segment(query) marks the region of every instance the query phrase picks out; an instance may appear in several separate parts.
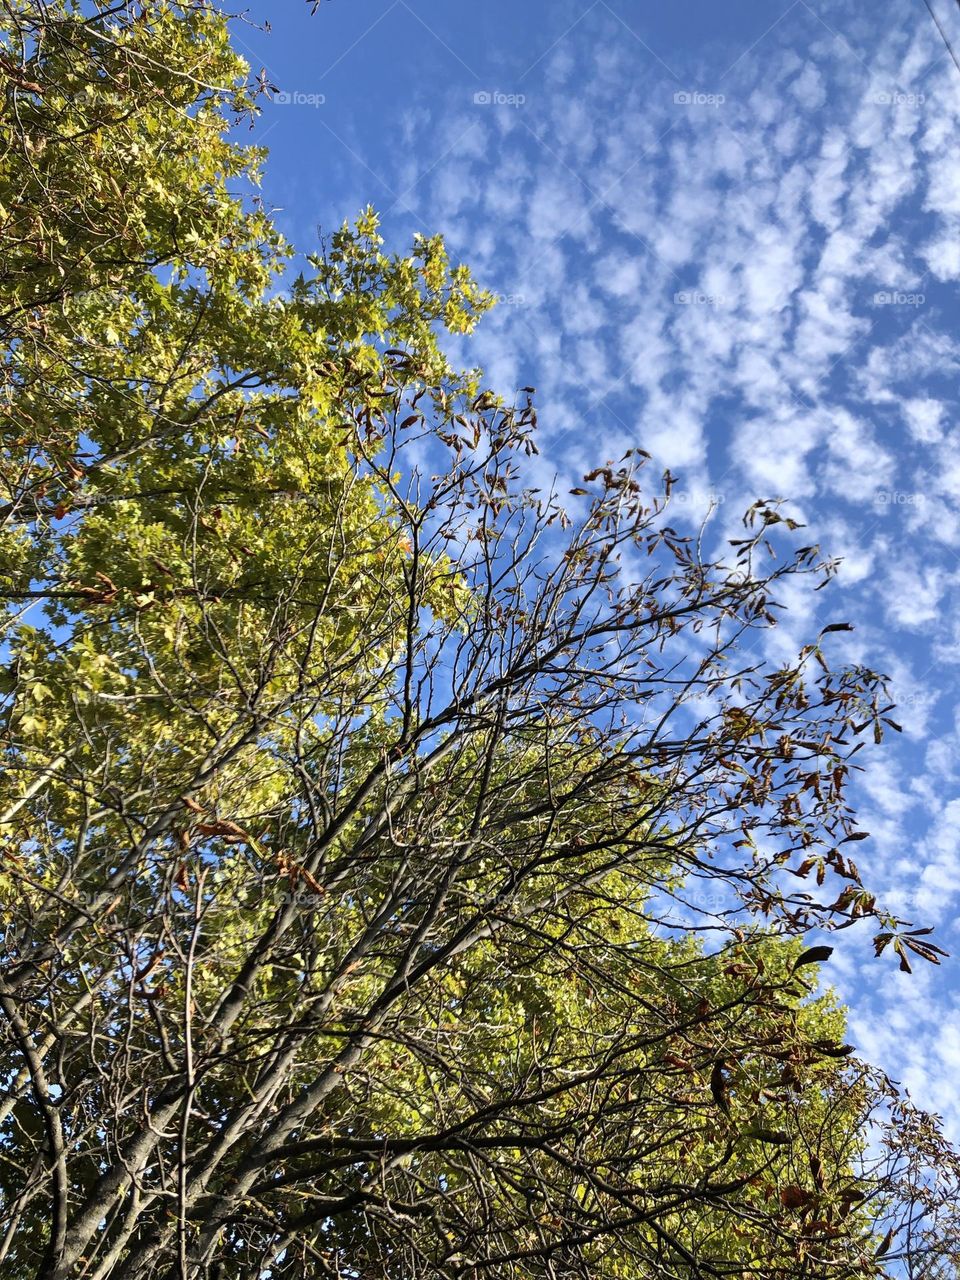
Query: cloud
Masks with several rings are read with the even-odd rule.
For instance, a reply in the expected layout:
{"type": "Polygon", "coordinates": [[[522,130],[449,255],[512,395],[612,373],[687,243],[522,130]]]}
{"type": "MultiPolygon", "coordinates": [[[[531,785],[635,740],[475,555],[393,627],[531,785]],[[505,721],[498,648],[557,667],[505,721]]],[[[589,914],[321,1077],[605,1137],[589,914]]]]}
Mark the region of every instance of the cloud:
{"type": "Polygon", "coordinates": [[[939,442],[943,435],[942,422],[944,414],[944,406],[940,401],[928,396],[919,396],[905,398],[901,403],[901,410],[911,435],[919,444],[931,444],[939,442]]]}
{"type": "MultiPolygon", "coordinates": [[[[722,498],[721,514],[710,526],[719,548],[740,503],[783,494],[802,507],[811,539],[845,560],[831,592],[790,591],[788,618],[769,637],[769,657],[785,657],[830,617],[854,618],[860,627],[850,652],[894,675],[905,733],[868,762],[860,795],[876,828],[874,872],[892,893],[941,925],[949,945],[960,875],[955,834],[960,816],[960,736],[950,714],[960,671],[960,611],[955,588],[960,542],[960,456],[954,458],[960,375],[957,301],[949,286],[960,277],[960,92],[934,29],[888,0],[864,22],[862,7],[842,0],[820,19],[812,5],[797,5],[752,49],[699,50],[697,64],[671,49],[675,80],[599,5],[524,80],[525,105],[478,110],[452,97],[441,131],[454,156],[417,184],[408,199],[426,224],[455,227],[459,248],[488,286],[512,299],[482,326],[471,352],[505,393],[522,380],[538,385],[544,454],[533,464],[538,484],[558,472],[564,480],[634,444],[646,446],[690,498],[671,507],[671,519],[693,523],[713,494],[722,498]]],[[[960,1052],[956,1037],[943,1036],[924,1059],[910,1046],[954,997],[928,975],[884,997],[855,961],[854,1026],[883,1065],[915,1082],[918,1099],[942,1105],[960,1132],[960,1104],[943,1085],[960,1052]]],[[[408,140],[431,135],[420,121],[408,140]]]]}

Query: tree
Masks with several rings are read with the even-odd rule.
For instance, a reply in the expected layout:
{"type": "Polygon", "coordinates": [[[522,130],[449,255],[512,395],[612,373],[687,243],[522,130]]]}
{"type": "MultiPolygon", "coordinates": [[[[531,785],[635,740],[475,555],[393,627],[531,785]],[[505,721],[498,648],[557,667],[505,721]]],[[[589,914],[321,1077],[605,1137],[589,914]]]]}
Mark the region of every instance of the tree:
{"type": "Polygon", "coordinates": [[[879,909],[847,852],[860,833],[843,795],[864,732],[880,737],[889,711],[882,678],[866,668],[830,668],[830,626],[787,667],[769,671],[752,654],[785,577],[833,571],[772,504],[756,504],[728,566],[667,525],[668,491],[647,497],[641,451],[585,477],[580,520],[518,481],[518,459],[535,449],[532,398],[509,406],[443,357],[438,332],[468,332],[490,301],[436,239],[418,241],[409,257],[386,256],[371,211],[298,265],[261,209],[231,192],[257,161],[224,138],[233,117],[254,107],[222,16],[207,3],[80,6],[19,0],[2,4],[7,148],[0,167],[5,266],[0,292],[5,327],[2,579],[7,604],[3,718],[0,1188],[7,1226],[0,1253],[11,1277],[418,1276],[872,1275],[906,1258],[917,1274],[947,1274],[957,1164],[935,1126],[843,1045],[843,1012],[811,980],[830,948],[805,946],[803,934],[875,916],[880,950],[937,959],[937,947],[879,909]]]}

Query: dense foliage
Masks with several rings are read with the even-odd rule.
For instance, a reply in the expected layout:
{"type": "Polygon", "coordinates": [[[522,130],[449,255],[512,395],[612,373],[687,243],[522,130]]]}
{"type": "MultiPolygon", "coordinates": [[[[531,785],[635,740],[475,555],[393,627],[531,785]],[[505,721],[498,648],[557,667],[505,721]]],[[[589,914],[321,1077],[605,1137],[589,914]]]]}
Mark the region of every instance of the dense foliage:
{"type": "Polygon", "coordinates": [[[440,335],[468,333],[491,301],[433,238],[388,257],[371,211],[298,262],[250,193],[260,157],[229,140],[230,125],[257,106],[222,15],[202,0],[107,4],[0,0],[0,68],[4,90],[0,201],[3,446],[0,458],[0,586],[4,599],[0,829],[0,1206],[0,1261],[11,1280],[130,1280],[151,1277],[811,1277],[955,1274],[957,1163],[935,1126],[845,1046],[843,1013],[814,980],[829,950],[802,935],[875,916],[878,952],[937,959],[924,933],[883,915],[848,853],[859,833],[843,795],[863,735],[881,737],[889,706],[875,672],[830,667],[830,627],[784,669],[765,669],[754,652],[785,576],[831,573],[774,506],[758,502],[728,565],[710,563],[666,522],[667,494],[643,484],[642,450],[585,478],[579,521],[517,479],[536,426],[530,394],[510,406],[444,358],[440,335]]]}

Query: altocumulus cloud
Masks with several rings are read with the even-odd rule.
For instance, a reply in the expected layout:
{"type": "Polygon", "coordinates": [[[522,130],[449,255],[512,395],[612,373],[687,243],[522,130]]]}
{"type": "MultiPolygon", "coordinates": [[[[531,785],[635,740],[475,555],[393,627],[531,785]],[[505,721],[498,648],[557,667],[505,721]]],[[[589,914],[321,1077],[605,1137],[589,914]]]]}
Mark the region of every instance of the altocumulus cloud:
{"type": "MultiPolygon", "coordinates": [[[[538,386],[544,449],[539,471],[574,481],[584,469],[639,443],[681,476],[683,491],[703,498],[677,507],[675,521],[698,519],[713,498],[715,538],[730,536],[738,512],[757,496],[786,496],[830,552],[846,558],[836,586],[812,599],[797,597],[783,633],[769,638],[776,658],[831,619],[856,618],[859,630],[836,645],[837,654],[891,671],[905,733],[876,753],[861,786],[861,812],[875,836],[869,856],[870,878],[915,919],[937,924],[946,945],[958,951],[960,740],[958,725],[960,470],[956,452],[960,243],[960,79],[932,25],[890,2],[864,17],[857,5],[832,4],[821,12],[800,0],[752,50],[716,50],[695,66],[670,51],[670,69],[604,5],[597,5],[529,72],[505,50],[503,81],[524,90],[524,107],[475,111],[457,97],[431,120],[412,114],[408,136],[424,138],[424,154],[409,149],[393,184],[419,222],[442,230],[484,283],[508,299],[482,326],[469,351],[500,390],[531,381],[538,386]],[[447,156],[428,176],[427,151],[447,156]]],[[[868,948],[850,941],[836,970],[862,1045],[960,1132],[956,971],[879,977],[868,948]]]]}

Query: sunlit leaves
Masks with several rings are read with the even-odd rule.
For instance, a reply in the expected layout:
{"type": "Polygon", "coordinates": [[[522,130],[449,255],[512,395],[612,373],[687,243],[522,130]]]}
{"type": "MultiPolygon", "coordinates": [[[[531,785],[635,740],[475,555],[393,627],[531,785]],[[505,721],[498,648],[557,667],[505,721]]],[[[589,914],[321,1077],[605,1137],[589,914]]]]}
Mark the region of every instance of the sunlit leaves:
{"type": "MultiPolygon", "coordinates": [[[[5,600],[0,918],[4,932],[0,1193],[15,1215],[0,1252],[11,1277],[160,1280],[178,1255],[183,1276],[364,1275],[408,1280],[484,1272],[509,1280],[733,1274],[847,1276],[879,1273],[877,1238],[908,1195],[869,1150],[871,1109],[899,1105],[845,1045],[843,1012],[804,981],[831,948],[803,948],[806,933],[877,915],[877,946],[936,960],[939,948],[877,908],[845,846],[860,839],[844,795],[860,736],[889,723],[882,679],[866,667],[832,668],[827,629],[780,671],[764,671],[738,645],[777,621],[776,586],[792,573],[831,574],[814,547],[789,548],[796,525],[767,502],[752,507],[732,565],[708,563],[663,517],[673,478],[649,486],[642,449],[585,476],[581,521],[520,481],[518,459],[535,451],[532,388],[513,406],[447,361],[442,332],[468,333],[491,302],[436,238],[417,238],[409,255],[386,253],[373,210],[332,233],[290,278],[289,251],[260,207],[236,194],[257,163],[226,131],[253,102],[224,20],[206,3],[128,5],[94,17],[68,3],[5,5],[9,147],[0,160],[4,404],[11,426],[0,462],[0,584],[5,600]]],[[[943,1161],[934,1123],[901,1106],[894,1161],[943,1161]]]]}

